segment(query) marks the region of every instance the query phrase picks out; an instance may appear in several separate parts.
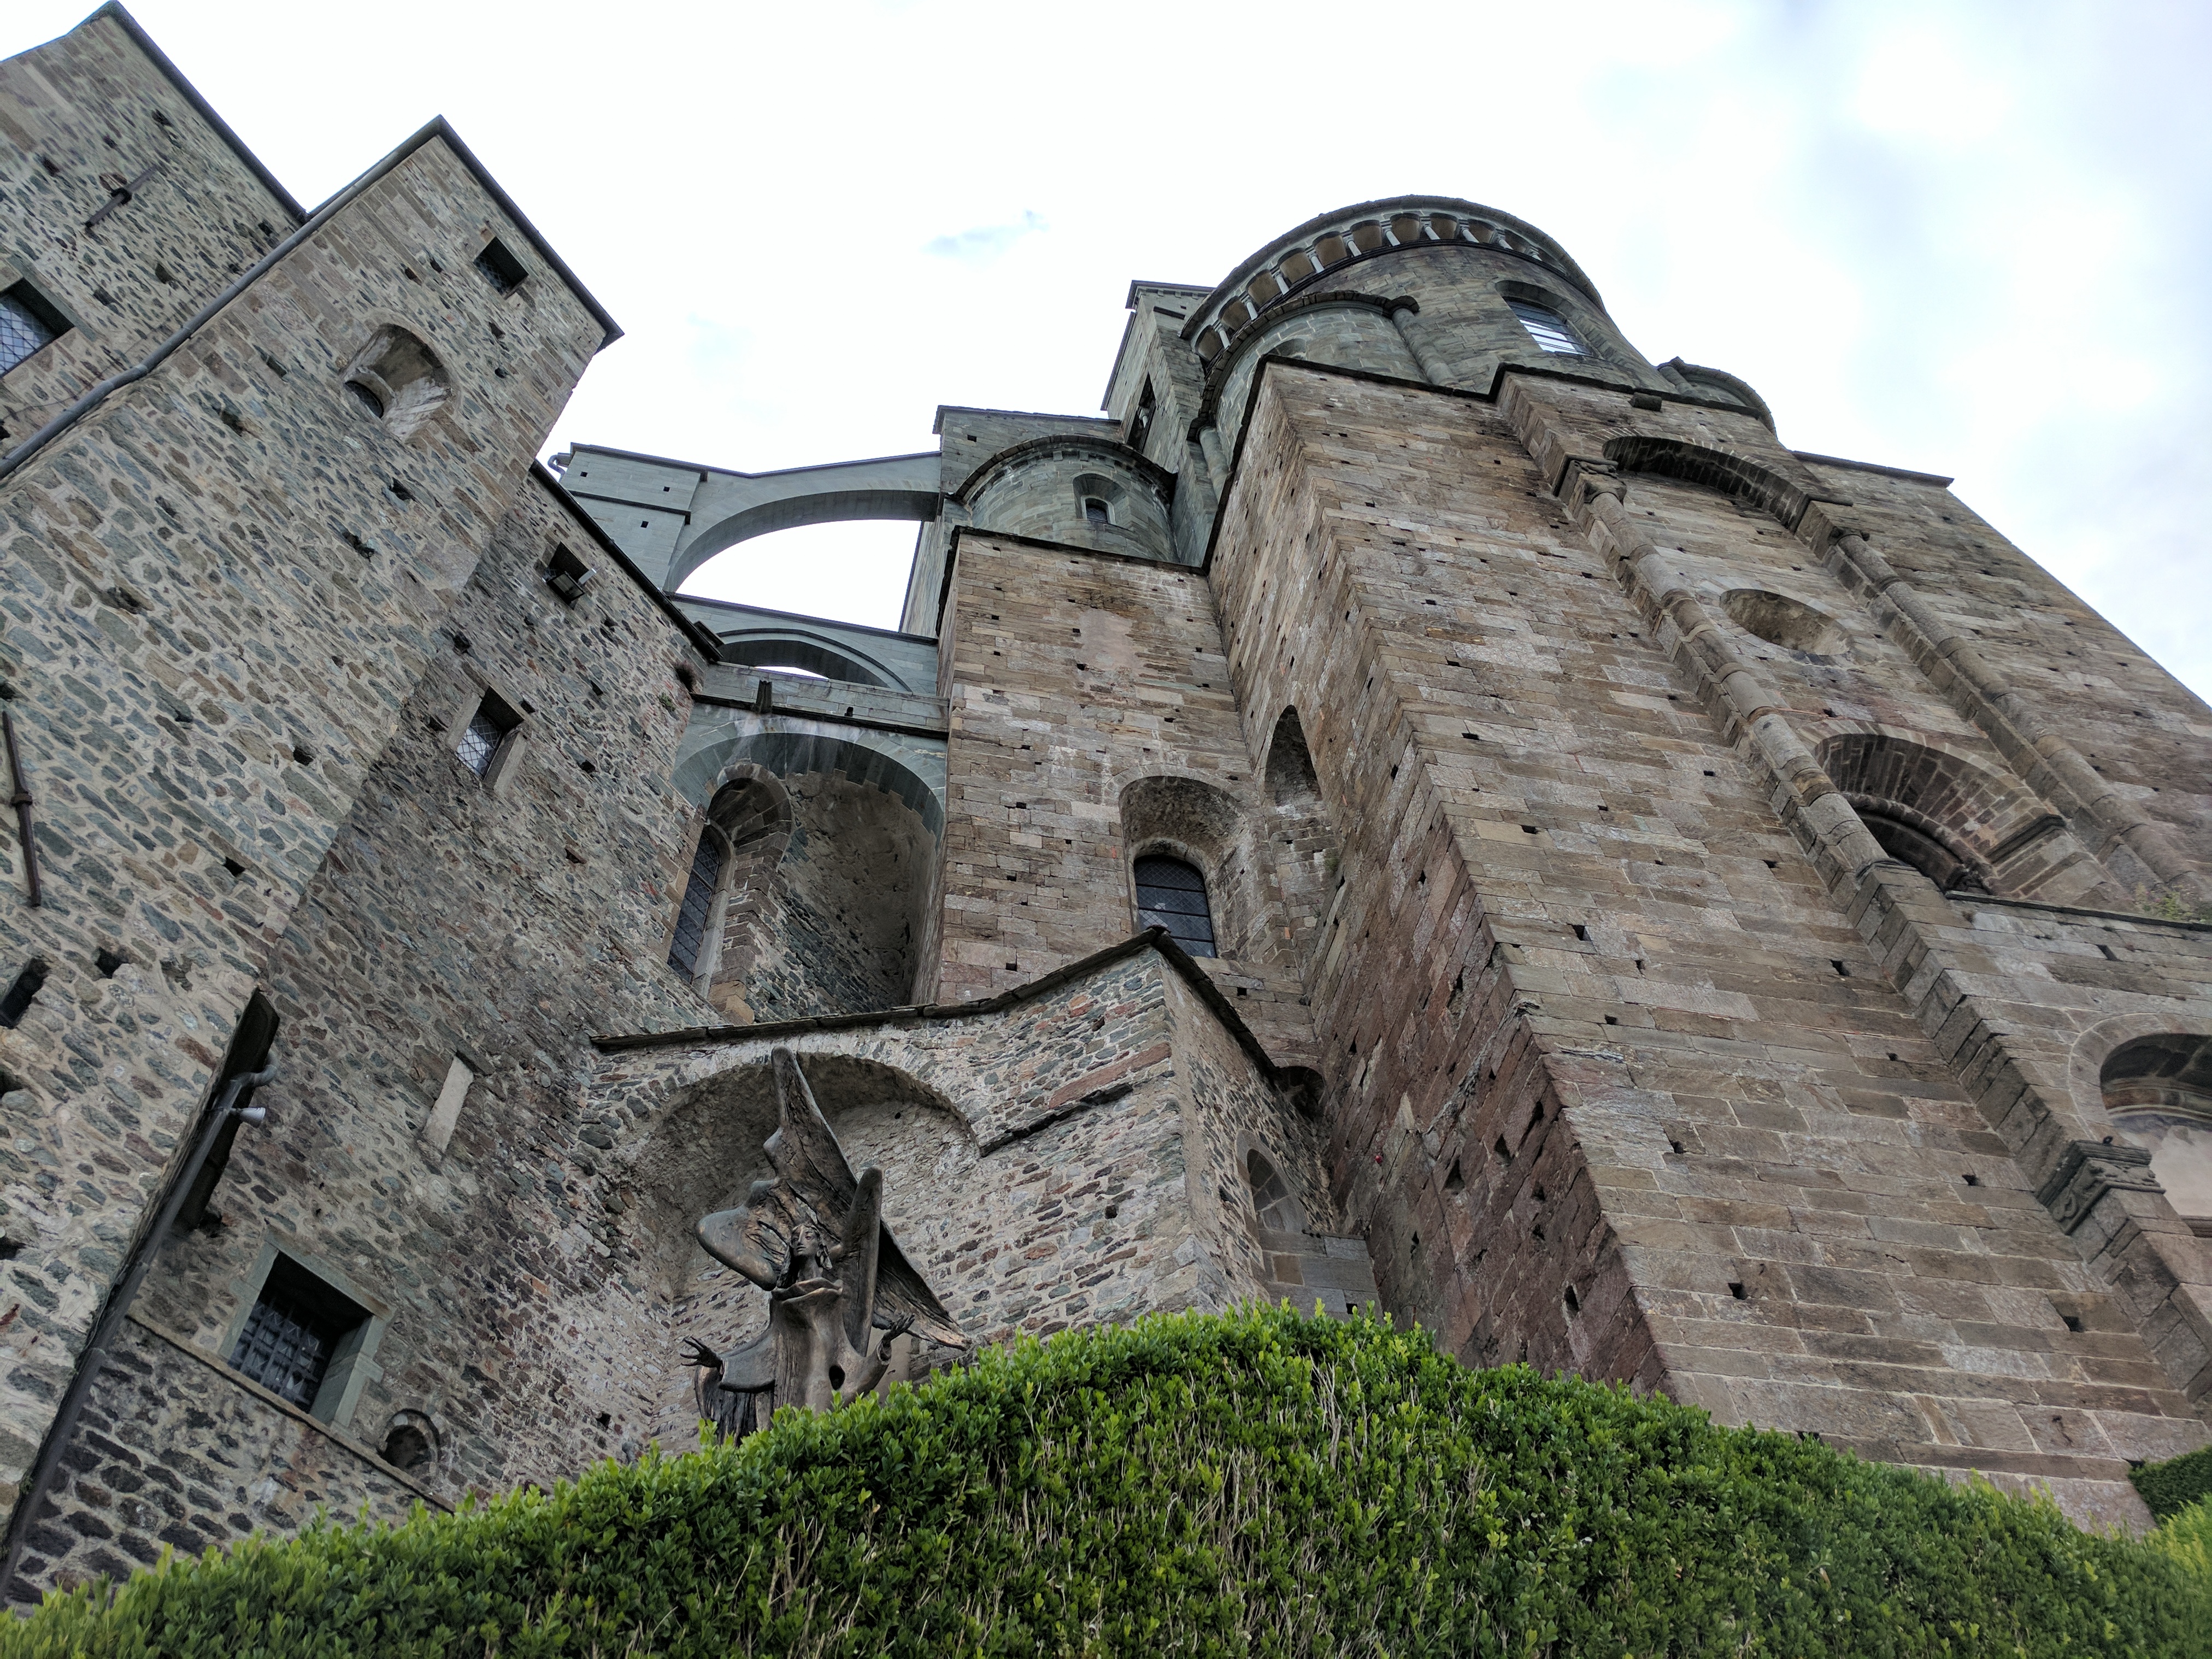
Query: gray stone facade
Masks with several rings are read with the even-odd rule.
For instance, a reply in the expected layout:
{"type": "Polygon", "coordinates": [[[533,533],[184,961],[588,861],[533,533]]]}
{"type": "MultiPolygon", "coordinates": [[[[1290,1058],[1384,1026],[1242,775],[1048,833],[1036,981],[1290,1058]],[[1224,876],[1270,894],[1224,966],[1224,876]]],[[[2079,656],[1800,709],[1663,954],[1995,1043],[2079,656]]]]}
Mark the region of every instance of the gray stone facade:
{"type": "MultiPolygon", "coordinates": [[[[447,127],[428,126],[313,215],[288,198],[118,7],[0,68],[0,289],[27,282],[59,337],[0,371],[0,668],[39,862],[0,833],[0,1466],[16,1597],[329,1511],[394,1516],[696,1437],[683,1338],[726,1351],[763,1327],[765,1297],[698,1246],[694,1223],[744,1198],[776,1118],[769,1051],[793,1049],[854,1168],[883,1169],[885,1223],[969,1344],[1285,1295],[1334,1313],[1376,1300],[1465,1359],[1577,1369],[1905,1462],[2045,1489],[2080,1516],[2140,1522],[2125,1465],[2204,1444],[2212,1378],[2212,1218],[2194,1208],[2212,1115],[2207,899],[2212,713],[1929,477],[1787,450],[1757,392],[1722,371],[1639,356],[1564,249],[1510,216],[1440,198],[1365,204],[1286,233],[1215,289],[1135,283],[1103,417],[945,407],[935,452],[756,475],[587,445],[532,463],[611,321],[447,127]],[[921,529],[899,631],[793,617],[663,591],[745,537],[836,517],[910,518],[921,529]]],[[[896,1375],[958,1362],[960,1350],[902,1339],[896,1375]]]]}

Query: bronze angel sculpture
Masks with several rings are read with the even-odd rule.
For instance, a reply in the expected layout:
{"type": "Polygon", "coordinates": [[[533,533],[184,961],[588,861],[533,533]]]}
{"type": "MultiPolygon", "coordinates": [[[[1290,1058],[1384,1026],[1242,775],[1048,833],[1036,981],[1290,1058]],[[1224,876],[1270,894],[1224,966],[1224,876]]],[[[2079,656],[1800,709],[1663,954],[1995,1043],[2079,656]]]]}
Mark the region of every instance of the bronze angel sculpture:
{"type": "Polygon", "coordinates": [[[907,1332],[949,1346],[965,1346],[960,1333],[882,1221],[882,1171],[870,1167],[855,1178],[791,1050],[779,1048],[770,1054],[781,1122],[764,1146],[775,1178],[754,1182],[743,1206],[706,1216],[697,1224],[696,1237],[709,1254],[768,1292],[770,1313],[765,1331],[730,1355],[722,1356],[692,1338],[686,1344],[700,1414],[726,1436],[741,1436],[765,1425],[776,1405],[798,1404],[818,1409],[848,1402],[878,1385],[889,1364],[891,1341],[907,1332]]]}

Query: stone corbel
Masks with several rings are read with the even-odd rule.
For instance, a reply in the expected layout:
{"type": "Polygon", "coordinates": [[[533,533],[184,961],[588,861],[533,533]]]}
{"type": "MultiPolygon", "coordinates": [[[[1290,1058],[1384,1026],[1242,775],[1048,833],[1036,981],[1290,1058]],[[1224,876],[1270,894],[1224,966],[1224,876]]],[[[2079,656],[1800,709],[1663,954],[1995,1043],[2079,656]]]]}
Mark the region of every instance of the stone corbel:
{"type": "Polygon", "coordinates": [[[1595,457],[1570,455],[1563,466],[1555,494],[1571,508],[1586,505],[1589,499],[1601,494],[1625,500],[1625,483],[1613,463],[1595,457]]]}
{"type": "Polygon", "coordinates": [[[2113,1142],[2078,1139],[2069,1142],[2037,1194],[2039,1200],[2065,1231],[2073,1233],[2109,1190],[2162,1194],[2164,1189],[2150,1171],[2151,1154],[2142,1148],[2113,1142]]]}

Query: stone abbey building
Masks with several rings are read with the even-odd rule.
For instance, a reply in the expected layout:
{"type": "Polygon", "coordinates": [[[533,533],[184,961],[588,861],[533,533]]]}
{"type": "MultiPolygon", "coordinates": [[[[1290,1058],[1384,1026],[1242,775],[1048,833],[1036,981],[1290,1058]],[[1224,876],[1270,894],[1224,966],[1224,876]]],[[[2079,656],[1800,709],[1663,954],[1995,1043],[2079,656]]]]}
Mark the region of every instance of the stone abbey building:
{"type": "MultiPolygon", "coordinates": [[[[1755,389],[1723,371],[1641,356],[1569,254],[1530,223],[1450,198],[1370,202],[1287,230],[1211,286],[1138,282],[1098,416],[944,408],[933,452],[761,475],[586,445],[534,462],[613,322],[446,124],[434,121],[312,211],[288,196],[118,6],[0,67],[0,684],[12,809],[0,817],[0,1457],[15,1596],[333,1511],[395,1516],[696,1437],[686,1336],[725,1349],[761,1327],[765,1299],[694,1240],[761,1175],[788,1048],[854,1170],[880,1168],[884,1224],[964,1345],[1254,1297],[1380,1304],[1468,1361],[1569,1369],[1920,1467],[2049,1489],[2077,1516],[2140,1519],[2126,1466],[2204,1444],[2212,1378],[2212,712],[1929,475],[1790,450],[1755,389]],[[902,628],[890,633],[679,596],[702,561],[766,531],[853,516],[920,523],[902,628]]],[[[892,1344],[907,1376],[957,1352],[915,1329],[892,1344]]]]}

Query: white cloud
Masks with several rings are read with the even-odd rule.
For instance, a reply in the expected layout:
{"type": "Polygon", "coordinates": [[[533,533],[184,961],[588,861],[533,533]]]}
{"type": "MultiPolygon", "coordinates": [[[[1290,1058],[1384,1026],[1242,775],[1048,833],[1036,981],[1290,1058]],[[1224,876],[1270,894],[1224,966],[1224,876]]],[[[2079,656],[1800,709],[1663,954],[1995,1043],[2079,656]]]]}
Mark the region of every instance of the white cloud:
{"type": "MultiPolygon", "coordinates": [[[[1331,4],[1187,4],[1153,16],[989,0],[598,7],[385,0],[367,29],[358,11],[258,0],[133,0],[139,20],[303,199],[329,192],[441,109],[629,332],[595,365],[554,434],[753,471],[927,447],[938,403],[1095,412],[1133,276],[1209,282],[1286,228],[1340,204],[1416,190],[1471,196],[1540,224],[1573,252],[1646,355],[1707,362],[1750,380],[1799,447],[1958,475],[1960,494],[2193,684],[2212,690],[2212,578],[2193,504],[2212,490],[2199,404],[2212,339],[2197,293],[2212,254],[2212,102],[2200,93],[2212,13],[2135,0],[2089,8],[2042,0],[1510,3],[1411,0],[1369,22],[1331,4]],[[344,64],[347,97],[332,99],[327,64],[344,64]]],[[[903,570],[860,544],[910,529],[862,526],[780,555],[769,538],[717,563],[715,582],[778,581],[776,604],[851,615],[896,607],[903,570]]],[[[91,0],[14,0],[0,25],[0,52],[70,27],[91,0]]]]}

